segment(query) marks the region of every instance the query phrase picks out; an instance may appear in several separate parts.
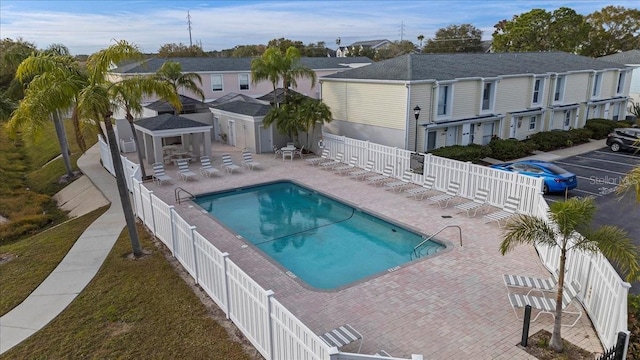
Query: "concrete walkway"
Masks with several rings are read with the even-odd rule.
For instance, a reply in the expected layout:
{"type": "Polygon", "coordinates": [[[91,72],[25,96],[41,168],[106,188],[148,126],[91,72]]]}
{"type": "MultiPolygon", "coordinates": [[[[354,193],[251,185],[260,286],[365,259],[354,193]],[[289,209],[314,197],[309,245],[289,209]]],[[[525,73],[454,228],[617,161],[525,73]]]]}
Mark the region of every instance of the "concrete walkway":
{"type": "Polygon", "coordinates": [[[0,318],[0,354],[7,351],[41,329],[65,309],[94,277],[112,248],[126,223],[124,217],[115,180],[100,164],[99,145],[96,144],[78,159],[78,167],[93,183],[111,203],[111,207],[93,223],[87,228],[54,271],[22,303],[0,318]]]}

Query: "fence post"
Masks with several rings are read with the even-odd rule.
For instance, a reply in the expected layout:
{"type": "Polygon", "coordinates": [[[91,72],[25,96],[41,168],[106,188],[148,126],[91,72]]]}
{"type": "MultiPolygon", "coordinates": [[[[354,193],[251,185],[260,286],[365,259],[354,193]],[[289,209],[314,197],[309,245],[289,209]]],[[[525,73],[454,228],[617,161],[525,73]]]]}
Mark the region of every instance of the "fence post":
{"type": "Polygon", "coordinates": [[[229,256],[230,255],[226,252],[222,254],[223,258],[223,268],[225,296],[226,308],[226,318],[230,320],[231,306],[230,295],[229,286],[229,282],[227,270],[227,261],[229,256]]]}
{"type": "Polygon", "coordinates": [[[171,208],[170,209],[170,216],[171,232],[172,252],[172,256],[175,257],[176,241],[175,228],[174,215],[175,211],[173,207],[171,208]]]}
{"type": "Polygon", "coordinates": [[[155,214],[154,210],[152,197],[153,193],[153,191],[150,191],[149,193],[149,197],[151,216],[151,222],[153,227],[153,231],[154,237],[155,237],[157,229],[156,227],[155,218],[155,214]]]}
{"type": "Polygon", "coordinates": [[[526,305],[525,310],[523,322],[523,326],[521,344],[524,347],[526,347],[528,343],[529,329],[530,325],[531,309],[532,309],[530,305],[526,305]]]}
{"type": "Polygon", "coordinates": [[[329,359],[330,360],[338,360],[338,357],[340,353],[337,347],[330,347],[328,351],[329,359]]]}
{"type": "Polygon", "coordinates": [[[274,338],[273,333],[273,323],[271,314],[272,312],[272,300],[274,293],[272,290],[266,290],[267,302],[268,327],[269,349],[268,353],[269,353],[269,360],[276,359],[274,352],[274,346],[273,342],[274,338]]]}
{"type": "Polygon", "coordinates": [[[628,348],[629,334],[622,331],[620,331],[619,333],[618,331],[617,341],[615,347],[615,352],[613,360],[622,360],[626,358],[626,353],[628,348]]]}
{"type": "Polygon", "coordinates": [[[198,284],[199,274],[198,269],[197,254],[196,250],[197,252],[195,241],[195,237],[194,233],[196,229],[196,227],[194,226],[190,226],[190,233],[192,248],[193,253],[194,271],[195,272],[194,277],[195,283],[198,284]]]}

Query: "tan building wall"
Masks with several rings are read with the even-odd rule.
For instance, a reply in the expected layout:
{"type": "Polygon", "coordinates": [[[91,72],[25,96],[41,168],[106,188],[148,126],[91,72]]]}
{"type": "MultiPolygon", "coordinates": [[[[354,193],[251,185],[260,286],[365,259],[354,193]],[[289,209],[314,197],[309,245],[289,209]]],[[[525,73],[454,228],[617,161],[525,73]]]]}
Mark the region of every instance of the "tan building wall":
{"type": "Polygon", "coordinates": [[[464,81],[455,82],[453,94],[453,104],[451,114],[451,119],[475,117],[479,113],[480,87],[480,82],[476,80],[464,81]]]}
{"type": "Polygon", "coordinates": [[[533,86],[532,77],[511,77],[509,78],[501,79],[496,90],[496,99],[494,112],[503,114],[516,109],[527,109],[531,104],[532,90],[533,86]]]}

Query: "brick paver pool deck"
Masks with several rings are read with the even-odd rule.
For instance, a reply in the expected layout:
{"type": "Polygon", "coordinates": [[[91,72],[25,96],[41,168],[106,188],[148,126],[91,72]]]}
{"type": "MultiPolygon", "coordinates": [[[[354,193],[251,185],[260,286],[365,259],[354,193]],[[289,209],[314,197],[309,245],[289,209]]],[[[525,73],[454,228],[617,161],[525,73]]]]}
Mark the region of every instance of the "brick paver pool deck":
{"type": "MultiPolygon", "coordinates": [[[[534,247],[522,246],[503,257],[499,251],[501,231],[495,223],[486,223],[480,213],[474,219],[450,206],[444,210],[426,200],[417,201],[410,197],[311,166],[299,159],[285,161],[270,154],[258,154],[253,157],[263,167],[252,171],[245,169],[213,178],[198,177],[196,181],[179,181],[175,166],[166,165],[167,174],[174,178],[173,183],[158,186],[149,181],[143,184],[170,205],[175,205],[175,210],[219,249],[230,253],[230,258],[263,287],[274,291],[274,296],[311,329],[319,334],[345,323],[351,324],[364,335],[363,354],[374,354],[382,348],[395,357],[408,357],[412,354],[423,354],[425,359],[534,359],[516,345],[520,342],[522,322],[516,318],[508,300],[502,274],[520,274],[548,278],[549,272],[542,266],[534,247]],[[449,250],[432,257],[406,264],[396,271],[385,273],[338,291],[317,291],[288,276],[262,254],[214,221],[190,201],[176,204],[173,192],[178,185],[195,195],[270,181],[289,179],[320,191],[428,234],[433,233],[446,225],[459,225],[462,229],[462,247],[459,243],[457,228],[447,229],[436,237],[450,242],[449,250]]],[[[602,347],[588,317],[584,315],[575,327],[562,327],[563,338],[589,351],[601,353],[602,347]]],[[[213,166],[221,168],[220,153],[229,152],[238,165],[241,161],[240,149],[214,143],[213,166]]],[[[553,330],[553,318],[544,313],[531,326],[530,335],[541,329],[553,330]]],[[[190,164],[193,171],[198,171],[198,162],[190,164]]],[[[564,322],[569,323],[573,321],[569,316],[563,316],[564,322]]],[[[357,345],[341,349],[357,351],[357,345]]],[[[152,174],[151,166],[146,164],[147,174],[152,174]]]]}

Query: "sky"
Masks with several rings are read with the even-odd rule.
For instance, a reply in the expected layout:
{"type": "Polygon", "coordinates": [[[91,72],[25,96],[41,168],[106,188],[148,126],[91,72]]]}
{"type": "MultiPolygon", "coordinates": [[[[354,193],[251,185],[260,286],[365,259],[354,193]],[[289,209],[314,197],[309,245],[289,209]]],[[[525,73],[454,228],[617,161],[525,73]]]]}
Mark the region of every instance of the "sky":
{"type": "Polygon", "coordinates": [[[172,43],[190,44],[187,15],[191,19],[191,39],[194,44],[201,44],[205,51],[229,49],[237,45],[264,44],[275,37],[301,41],[306,44],[324,41],[329,48],[337,48],[336,39],[340,37],[342,46],[356,41],[380,39],[395,41],[403,39],[418,43],[417,36],[422,35],[427,39],[432,38],[437,30],[453,24],[469,23],[483,31],[483,39],[490,39],[496,22],[539,8],[552,11],[564,6],[586,15],[610,5],[638,8],[638,1],[617,0],[613,1],[580,0],[576,1],[478,0],[443,1],[439,0],[383,1],[348,0],[338,1],[285,1],[161,0],[97,1],[93,0],[53,1],[48,0],[32,1],[2,0],[0,4],[0,38],[20,38],[36,44],[37,48],[44,48],[53,43],[65,44],[74,55],[89,54],[109,46],[117,40],[125,40],[138,45],[143,52],[156,52],[163,44],[172,43]]]}

